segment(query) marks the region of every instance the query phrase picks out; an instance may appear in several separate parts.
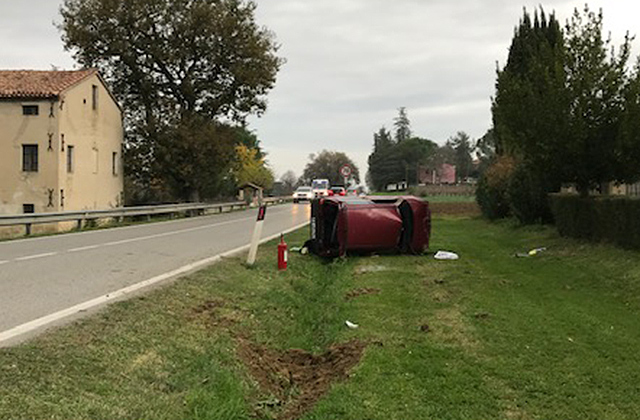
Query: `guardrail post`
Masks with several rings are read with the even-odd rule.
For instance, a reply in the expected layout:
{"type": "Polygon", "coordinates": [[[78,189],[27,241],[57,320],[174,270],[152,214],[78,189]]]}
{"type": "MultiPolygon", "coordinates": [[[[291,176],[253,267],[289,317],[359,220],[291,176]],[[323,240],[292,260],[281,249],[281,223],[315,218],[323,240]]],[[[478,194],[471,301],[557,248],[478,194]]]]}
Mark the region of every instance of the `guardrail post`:
{"type": "Polygon", "coordinates": [[[78,219],[77,222],[77,227],[76,225],[77,230],[82,230],[82,219],[78,219]]]}
{"type": "Polygon", "coordinates": [[[31,226],[33,226],[29,223],[25,224],[25,236],[30,236],[31,234],[31,226]]]}

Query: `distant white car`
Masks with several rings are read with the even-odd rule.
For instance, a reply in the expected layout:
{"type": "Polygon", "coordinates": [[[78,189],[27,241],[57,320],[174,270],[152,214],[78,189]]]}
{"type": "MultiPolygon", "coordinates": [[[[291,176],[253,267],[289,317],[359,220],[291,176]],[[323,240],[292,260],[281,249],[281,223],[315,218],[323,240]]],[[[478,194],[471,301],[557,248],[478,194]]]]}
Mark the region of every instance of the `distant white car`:
{"type": "Polygon", "coordinates": [[[309,186],[302,186],[297,188],[292,197],[293,197],[293,203],[297,203],[304,200],[310,201],[314,198],[314,194],[312,188],[309,186]]]}

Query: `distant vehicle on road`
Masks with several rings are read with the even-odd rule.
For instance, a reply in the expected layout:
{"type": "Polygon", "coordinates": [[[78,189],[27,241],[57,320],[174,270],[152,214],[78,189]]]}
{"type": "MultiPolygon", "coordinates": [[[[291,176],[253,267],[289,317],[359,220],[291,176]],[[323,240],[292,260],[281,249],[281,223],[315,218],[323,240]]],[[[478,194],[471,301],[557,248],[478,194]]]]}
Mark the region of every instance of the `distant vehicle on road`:
{"type": "Polygon", "coordinates": [[[314,194],[311,187],[309,186],[301,186],[296,189],[296,191],[292,194],[294,204],[305,200],[310,201],[314,198],[314,194]]]}
{"type": "Polygon", "coordinates": [[[326,197],[330,195],[330,184],[328,179],[314,179],[312,182],[312,189],[314,194],[314,198],[326,197]]]}
{"type": "Polygon", "coordinates": [[[330,189],[330,196],[344,196],[346,195],[346,191],[344,187],[340,186],[332,186],[330,189]]]}

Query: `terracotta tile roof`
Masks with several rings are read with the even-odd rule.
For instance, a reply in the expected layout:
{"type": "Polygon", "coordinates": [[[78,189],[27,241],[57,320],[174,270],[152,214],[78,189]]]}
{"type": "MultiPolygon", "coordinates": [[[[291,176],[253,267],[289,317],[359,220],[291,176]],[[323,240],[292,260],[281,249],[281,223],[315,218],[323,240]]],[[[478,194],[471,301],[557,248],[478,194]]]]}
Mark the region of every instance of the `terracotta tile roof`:
{"type": "Polygon", "coordinates": [[[85,69],[87,70],[67,71],[46,71],[24,70],[0,70],[0,99],[23,98],[49,98],[56,97],[65,90],[98,71],[95,69],[85,69]]]}

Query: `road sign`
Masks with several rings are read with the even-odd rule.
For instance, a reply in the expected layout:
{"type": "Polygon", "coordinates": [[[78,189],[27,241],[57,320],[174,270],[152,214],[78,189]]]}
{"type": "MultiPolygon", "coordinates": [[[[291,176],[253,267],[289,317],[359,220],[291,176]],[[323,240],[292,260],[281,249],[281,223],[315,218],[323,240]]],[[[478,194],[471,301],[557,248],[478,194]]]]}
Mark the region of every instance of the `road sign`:
{"type": "Polygon", "coordinates": [[[347,164],[344,164],[340,169],[340,173],[344,178],[348,178],[351,175],[352,171],[351,167],[347,164]]]}

